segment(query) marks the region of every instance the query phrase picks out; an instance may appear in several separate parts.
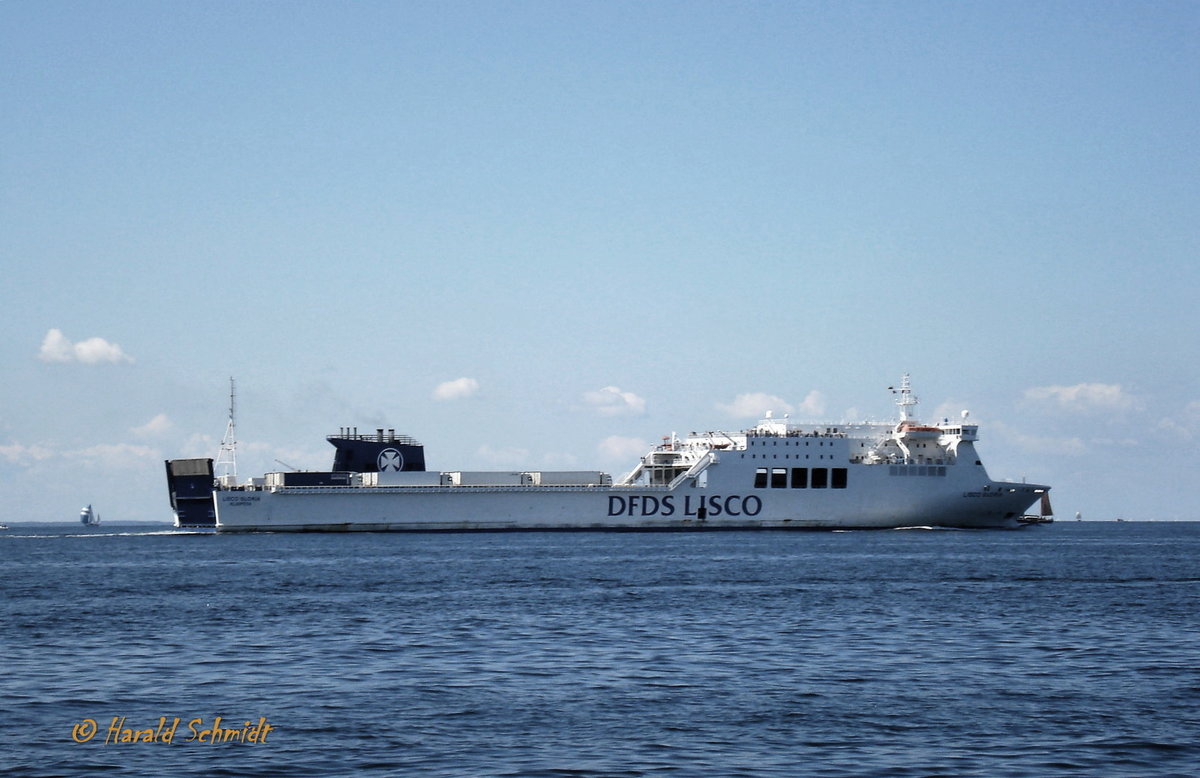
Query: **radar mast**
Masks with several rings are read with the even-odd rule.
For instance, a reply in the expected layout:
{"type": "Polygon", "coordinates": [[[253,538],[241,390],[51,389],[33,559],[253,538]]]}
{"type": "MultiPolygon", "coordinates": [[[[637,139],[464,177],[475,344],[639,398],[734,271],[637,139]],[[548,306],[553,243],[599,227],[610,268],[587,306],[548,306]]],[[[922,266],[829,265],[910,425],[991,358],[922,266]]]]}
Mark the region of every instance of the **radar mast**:
{"type": "Polygon", "coordinates": [[[235,401],[235,380],[230,376],[229,415],[228,422],[218,455],[214,463],[214,474],[219,480],[236,482],[237,477],[236,446],[235,401]]]}
{"type": "Polygon", "coordinates": [[[896,403],[900,410],[900,418],[901,422],[914,420],[915,416],[909,411],[918,405],[918,398],[913,395],[910,384],[910,377],[908,373],[903,373],[899,390],[892,390],[900,396],[896,401],[896,403]]]}

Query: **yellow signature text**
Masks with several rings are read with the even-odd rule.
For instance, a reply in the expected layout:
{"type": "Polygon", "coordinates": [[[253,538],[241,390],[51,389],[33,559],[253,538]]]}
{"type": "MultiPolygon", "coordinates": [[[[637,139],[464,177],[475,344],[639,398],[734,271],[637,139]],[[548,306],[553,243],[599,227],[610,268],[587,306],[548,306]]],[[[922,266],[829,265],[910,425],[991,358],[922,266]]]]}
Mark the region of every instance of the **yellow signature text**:
{"type": "Polygon", "coordinates": [[[210,724],[202,717],[194,718],[186,722],[186,730],[180,730],[183,718],[162,716],[150,726],[140,727],[129,723],[126,716],[114,716],[105,730],[95,719],[85,718],[72,726],[71,737],[74,742],[85,743],[95,740],[103,732],[103,745],[143,743],[173,744],[177,742],[212,744],[235,743],[266,744],[269,734],[277,729],[264,717],[259,717],[257,721],[246,720],[240,727],[227,725],[222,716],[214,716],[210,724]]]}

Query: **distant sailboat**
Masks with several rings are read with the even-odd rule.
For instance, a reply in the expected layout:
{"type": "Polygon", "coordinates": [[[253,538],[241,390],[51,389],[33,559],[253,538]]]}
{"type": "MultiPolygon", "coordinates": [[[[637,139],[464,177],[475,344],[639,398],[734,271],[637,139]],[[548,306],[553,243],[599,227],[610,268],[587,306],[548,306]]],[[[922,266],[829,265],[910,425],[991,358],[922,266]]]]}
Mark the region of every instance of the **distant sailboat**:
{"type": "Polygon", "coordinates": [[[1040,515],[1026,515],[1019,518],[1018,521],[1023,524],[1029,525],[1034,524],[1045,524],[1054,523],[1053,510],[1050,503],[1048,492],[1042,492],[1040,503],[1040,515]]]}
{"type": "Polygon", "coordinates": [[[90,503],[81,510],[80,517],[81,524],[88,526],[96,526],[100,524],[101,520],[99,514],[93,510],[92,505],[90,503]]]}

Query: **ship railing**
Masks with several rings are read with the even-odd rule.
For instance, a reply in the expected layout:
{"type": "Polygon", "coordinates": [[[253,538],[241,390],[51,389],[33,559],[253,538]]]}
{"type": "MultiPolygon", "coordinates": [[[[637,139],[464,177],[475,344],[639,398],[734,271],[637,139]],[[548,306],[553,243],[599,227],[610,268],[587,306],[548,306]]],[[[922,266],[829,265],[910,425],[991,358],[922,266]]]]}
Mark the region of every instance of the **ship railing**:
{"type": "Polygon", "coordinates": [[[357,427],[353,428],[344,428],[339,430],[339,434],[326,436],[327,441],[342,440],[365,442],[383,442],[417,446],[423,445],[418,441],[408,435],[396,434],[394,429],[378,429],[373,433],[359,433],[357,427]]]}
{"type": "Polygon", "coordinates": [[[823,431],[818,429],[804,430],[797,428],[790,428],[785,431],[767,430],[754,428],[741,433],[747,437],[768,438],[845,438],[849,436],[847,432],[839,428],[828,428],[823,431]]]}
{"type": "Polygon", "coordinates": [[[672,487],[664,485],[614,484],[470,484],[466,485],[444,484],[402,484],[367,486],[340,485],[324,486],[297,486],[267,487],[262,490],[272,493],[293,495],[298,494],[329,494],[350,492],[354,494],[408,492],[418,493],[503,492],[526,491],[538,492],[553,491],[597,491],[617,489],[659,492],[669,491],[672,487]]]}

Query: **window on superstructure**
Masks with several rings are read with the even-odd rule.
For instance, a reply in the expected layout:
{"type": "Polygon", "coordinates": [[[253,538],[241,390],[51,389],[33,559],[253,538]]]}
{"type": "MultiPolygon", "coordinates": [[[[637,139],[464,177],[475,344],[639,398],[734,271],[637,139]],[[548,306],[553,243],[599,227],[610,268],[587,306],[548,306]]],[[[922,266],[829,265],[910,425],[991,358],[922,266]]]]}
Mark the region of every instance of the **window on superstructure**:
{"type": "Polygon", "coordinates": [[[832,468],[831,484],[831,488],[838,489],[843,489],[847,488],[847,468],[832,468]]]}
{"type": "Polygon", "coordinates": [[[791,468],[791,484],[792,488],[807,488],[808,484],[808,468],[791,468]]]}
{"type": "Polygon", "coordinates": [[[828,469],[822,468],[813,468],[811,471],[811,488],[818,489],[823,488],[827,488],[828,484],[828,469]]]}
{"type": "Polygon", "coordinates": [[[756,468],[755,475],[754,488],[766,488],[768,477],[766,468],[756,468]]]}
{"type": "Polygon", "coordinates": [[[773,468],[771,474],[771,488],[787,488],[787,468],[773,468]]]}

